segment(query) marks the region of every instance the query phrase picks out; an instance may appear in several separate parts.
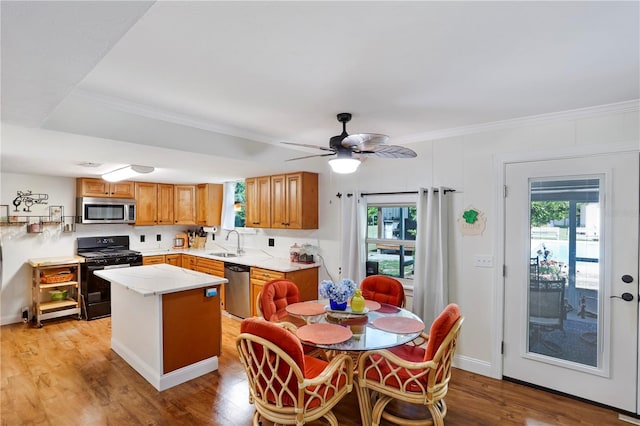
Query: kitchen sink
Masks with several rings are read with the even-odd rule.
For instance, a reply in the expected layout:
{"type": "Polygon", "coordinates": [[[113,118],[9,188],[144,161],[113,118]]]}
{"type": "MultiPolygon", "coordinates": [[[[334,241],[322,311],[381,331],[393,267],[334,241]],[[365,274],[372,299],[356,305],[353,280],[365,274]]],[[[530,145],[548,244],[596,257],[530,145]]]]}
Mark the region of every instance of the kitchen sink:
{"type": "Polygon", "coordinates": [[[237,254],[226,252],[219,252],[217,253],[209,253],[209,255],[228,258],[237,257],[237,254]]]}

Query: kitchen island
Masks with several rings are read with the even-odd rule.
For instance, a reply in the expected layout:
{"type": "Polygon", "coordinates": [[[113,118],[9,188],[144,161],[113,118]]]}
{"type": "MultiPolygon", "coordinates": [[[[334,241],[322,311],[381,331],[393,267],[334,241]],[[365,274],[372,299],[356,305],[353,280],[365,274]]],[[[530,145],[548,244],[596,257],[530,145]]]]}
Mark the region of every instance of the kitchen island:
{"type": "Polygon", "coordinates": [[[219,285],[227,283],[227,279],[166,264],[154,265],[96,271],[96,275],[111,282],[111,348],[159,391],[164,390],[217,369],[221,345],[221,318],[219,285]]]}

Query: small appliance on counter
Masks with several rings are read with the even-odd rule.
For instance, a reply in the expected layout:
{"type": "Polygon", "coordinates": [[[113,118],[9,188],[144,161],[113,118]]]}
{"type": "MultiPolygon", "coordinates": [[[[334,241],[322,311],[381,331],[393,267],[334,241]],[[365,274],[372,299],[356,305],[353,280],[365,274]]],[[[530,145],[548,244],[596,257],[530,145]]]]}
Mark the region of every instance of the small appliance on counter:
{"type": "Polygon", "coordinates": [[[185,233],[177,233],[174,239],[173,246],[174,249],[184,249],[189,247],[189,242],[188,235],[185,233]]]}

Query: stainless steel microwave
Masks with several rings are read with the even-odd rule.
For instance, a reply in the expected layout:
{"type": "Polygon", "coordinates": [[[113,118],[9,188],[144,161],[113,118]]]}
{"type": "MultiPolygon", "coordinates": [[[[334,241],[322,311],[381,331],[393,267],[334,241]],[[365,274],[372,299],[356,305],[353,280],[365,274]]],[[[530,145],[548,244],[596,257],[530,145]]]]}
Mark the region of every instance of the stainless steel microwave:
{"type": "Polygon", "coordinates": [[[76,207],[77,222],[84,224],[113,224],[117,223],[134,224],[136,219],[136,199],[101,198],[93,197],[78,197],[76,207]]]}

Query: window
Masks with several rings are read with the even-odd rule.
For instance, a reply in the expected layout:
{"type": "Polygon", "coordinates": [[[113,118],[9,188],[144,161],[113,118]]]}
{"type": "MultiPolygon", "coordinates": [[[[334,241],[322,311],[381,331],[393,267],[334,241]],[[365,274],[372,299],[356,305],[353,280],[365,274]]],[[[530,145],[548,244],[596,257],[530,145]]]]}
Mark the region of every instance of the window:
{"type": "Polygon", "coordinates": [[[235,183],[234,196],[234,228],[245,227],[245,208],[246,210],[245,201],[245,181],[239,181],[235,183]]]}
{"type": "Polygon", "coordinates": [[[414,202],[405,204],[399,203],[390,204],[374,203],[367,203],[367,231],[366,235],[367,275],[380,274],[400,278],[412,279],[414,272],[414,257],[416,233],[416,206],[414,202]]]}

